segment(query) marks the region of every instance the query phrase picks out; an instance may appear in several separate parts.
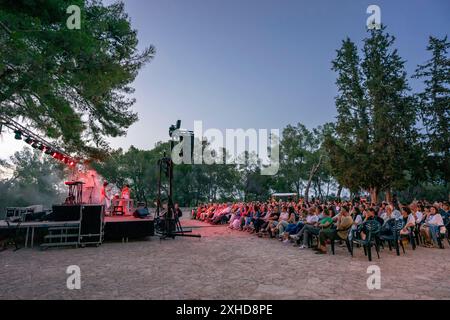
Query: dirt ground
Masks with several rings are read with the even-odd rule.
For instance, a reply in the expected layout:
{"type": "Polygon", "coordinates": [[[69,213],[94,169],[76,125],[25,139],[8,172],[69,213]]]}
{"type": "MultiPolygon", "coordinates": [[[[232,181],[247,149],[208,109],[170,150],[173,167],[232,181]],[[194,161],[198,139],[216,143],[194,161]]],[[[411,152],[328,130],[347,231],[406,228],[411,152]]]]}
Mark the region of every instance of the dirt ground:
{"type": "Polygon", "coordinates": [[[444,250],[420,248],[414,251],[408,247],[406,254],[398,257],[386,248],[381,253],[381,258],[368,262],[362,249],[356,249],[353,259],[345,248],[336,247],[336,255],[317,255],[311,250],[303,250],[272,240],[229,229],[225,226],[211,226],[198,221],[184,220],[183,225],[194,226],[194,232],[202,234],[202,238],[179,238],[161,241],[157,236],[148,240],[125,243],[105,243],[99,248],[94,247],[75,249],[22,249],[16,252],[9,250],[0,253],[0,299],[337,299],[450,299],[450,249],[448,244],[444,250]],[[69,290],[66,283],[68,276],[66,270],[69,265],[78,265],[81,271],[81,290],[69,290]],[[381,289],[369,290],[367,286],[367,268],[371,265],[377,265],[381,272],[381,289]]]}

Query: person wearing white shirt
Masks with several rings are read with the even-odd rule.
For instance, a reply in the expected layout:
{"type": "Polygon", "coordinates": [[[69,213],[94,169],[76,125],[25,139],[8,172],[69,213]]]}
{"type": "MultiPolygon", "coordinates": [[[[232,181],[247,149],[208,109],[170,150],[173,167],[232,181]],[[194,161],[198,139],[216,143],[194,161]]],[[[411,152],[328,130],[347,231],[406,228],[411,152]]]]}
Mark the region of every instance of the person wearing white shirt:
{"type": "Polygon", "coordinates": [[[312,225],[318,222],[319,221],[319,217],[316,215],[315,215],[309,214],[311,215],[307,215],[306,219],[306,223],[312,225]]]}
{"type": "Polygon", "coordinates": [[[298,233],[294,235],[290,235],[290,238],[295,241],[296,241],[296,244],[293,246],[299,246],[301,237],[303,236],[304,226],[308,225],[313,226],[317,224],[319,220],[319,218],[314,209],[309,209],[307,215],[305,225],[300,229],[298,233]]]}
{"type": "MultiPolygon", "coordinates": [[[[427,222],[429,224],[438,226],[443,225],[443,221],[442,216],[438,213],[435,214],[430,216],[427,222]]],[[[435,207],[431,207],[434,208],[435,210],[435,207]]],[[[433,211],[433,210],[434,209],[430,210],[433,211]]]]}
{"type": "Polygon", "coordinates": [[[385,223],[389,220],[395,217],[392,216],[393,207],[390,205],[386,207],[385,211],[381,214],[381,218],[383,219],[385,223]]]}
{"type": "Polygon", "coordinates": [[[109,195],[110,190],[108,188],[108,182],[105,181],[101,189],[100,202],[104,207],[105,213],[110,210],[111,202],[110,193],[109,195]]]}
{"type": "Polygon", "coordinates": [[[402,215],[400,211],[398,209],[394,209],[392,212],[392,218],[394,218],[396,220],[402,219],[402,215]]]}
{"type": "Polygon", "coordinates": [[[362,214],[359,208],[357,207],[356,206],[353,210],[352,214],[353,218],[353,223],[351,228],[351,232],[350,232],[348,237],[350,241],[354,238],[353,237],[354,233],[363,222],[363,219],[362,214]]]}
{"type": "Polygon", "coordinates": [[[421,223],[423,219],[423,215],[422,210],[423,212],[423,206],[417,206],[416,209],[413,214],[415,218],[416,222],[416,224],[420,224],[421,223]]]}
{"type": "Polygon", "coordinates": [[[438,209],[431,205],[429,213],[425,217],[425,223],[421,226],[420,231],[422,235],[425,239],[425,247],[434,247],[433,243],[436,243],[438,234],[440,231],[440,227],[443,226],[443,221],[442,216],[438,213],[438,209]]]}

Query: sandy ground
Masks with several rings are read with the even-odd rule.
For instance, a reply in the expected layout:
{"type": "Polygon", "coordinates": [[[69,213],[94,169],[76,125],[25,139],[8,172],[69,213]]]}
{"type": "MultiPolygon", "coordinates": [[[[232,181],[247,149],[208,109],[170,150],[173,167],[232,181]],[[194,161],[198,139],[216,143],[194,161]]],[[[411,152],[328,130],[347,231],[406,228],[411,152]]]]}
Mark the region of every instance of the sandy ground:
{"type": "Polygon", "coordinates": [[[381,259],[368,262],[361,249],[356,249],[355,257],[351,257],[345,248],[336,247],[336,255],[317,255],[311,250],[300,250],[289,245],[284,245],[276,240],[263,239],[238,231],[232,231],[223,226],[210,226],[201,222],[186,220],[183,224],[197,227],[194,231],[201,234],[203,238],[182,238],[161,241],[156,236],[149,240],[124,243],[105,243],[100,248],[62,249],[22,249],[16,252],[9,250],[0,253],[0,299],[337,299],[450,299],[450,249],[447,243],[446,250],[419,248],[413,251],[408,247],[406,254],[398,257],[387,249],[381,252],[381,259]],[[81,290],[68,290],[66,283],[67,277],[66,270],[69,265],[78,265],[81,270],[81,290]],[[367,268],[371,265],[378,265],[381,271],[381,290],[368,290],[366,282],[368,277],[367,268]]]}

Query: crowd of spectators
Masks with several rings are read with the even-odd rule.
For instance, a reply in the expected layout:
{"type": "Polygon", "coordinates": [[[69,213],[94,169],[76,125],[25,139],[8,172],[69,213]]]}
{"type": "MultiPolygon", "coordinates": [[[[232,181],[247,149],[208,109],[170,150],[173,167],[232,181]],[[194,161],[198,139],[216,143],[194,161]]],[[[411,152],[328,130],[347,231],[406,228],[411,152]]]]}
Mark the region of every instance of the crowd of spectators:
{"type": "Polygon", "coordinates": [[[311,247],[313,237],[317,239],[317,244],[314,249],[320,254],[326,253],[326,245],[330,240],[344,241],[355,237],[364,240],[367,232],[364,227],[366,221],[373,220],[378,221],[381,227],[381,234],[386,236],[393,232],[390,221],[403,220],[402,228],[399,233],[402,239],[408,240],[413,232],[422,239],[421,244],[426,247],[437,247],[439,237],[448,237],[448,231],[450,216],[450,207],[448,202],[439,202],[415,201],[410,204],[391,203],[385,202],[377,204],[358,199],[360,201],[328,201],[322,202],[318,200],[308,201],[301,199],[297,201],[289,200],[285,201],[272,199],[266,202],[258,202],[214,203],[204,204],[192,210],[192,218],[214,224],[227,224],[230,229],[246,232],[262,237],[277,239],[285,244],[292,244],[302,250],[311,247]]]}

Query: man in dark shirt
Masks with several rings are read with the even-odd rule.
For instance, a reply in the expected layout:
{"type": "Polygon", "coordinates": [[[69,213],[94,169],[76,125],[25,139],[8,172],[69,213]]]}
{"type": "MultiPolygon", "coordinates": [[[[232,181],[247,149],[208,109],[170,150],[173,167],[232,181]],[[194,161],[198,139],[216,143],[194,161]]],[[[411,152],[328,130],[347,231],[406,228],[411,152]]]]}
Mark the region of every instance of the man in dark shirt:
{"type": "Polygon", "coordinates": [[[174,208],[175,208],[175,212],[179,219],[182,215],[182,211],[179,207],[179,204],[177,203],[175,203],[174,208]]]}
{"type": "MultiPolygon", "coordinates": [[[[370,208],[368,209],[367,210],[367,215],[364,221],[364,222],[372,220],[378,221],[382,227],[384,220],[376,214],[376,213],[375,209],[371,208],[370,208]]],[[[363,239],[363,241],[366,237],[367,230],[366,230],[363,228],[360,235],[361,235],[361,239],[363,239]]]]}

